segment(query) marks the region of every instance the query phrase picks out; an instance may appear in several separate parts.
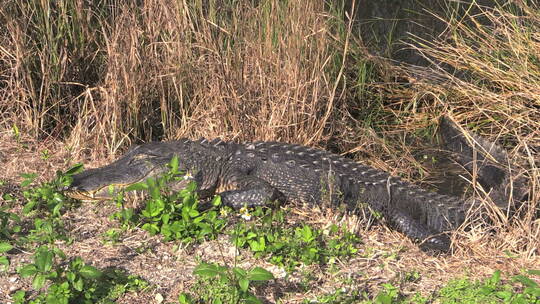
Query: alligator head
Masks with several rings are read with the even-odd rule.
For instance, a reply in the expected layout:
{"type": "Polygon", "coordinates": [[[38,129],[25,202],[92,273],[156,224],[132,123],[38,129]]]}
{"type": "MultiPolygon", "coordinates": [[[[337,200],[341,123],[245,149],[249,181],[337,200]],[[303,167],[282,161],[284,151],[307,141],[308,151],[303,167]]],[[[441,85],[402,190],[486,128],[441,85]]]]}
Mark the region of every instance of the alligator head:
{"type": "Polygon", "coordinates": [[[174,154],[170,146],[160,143],[153,143],[133,147],[123,156],[114,162],[106,166],[98,168],[86,170],[81,173],[73,175],[73,180],[71,184],[65,191],[66,195],[73,198],[83,200],[100,200],[111,199],[121,190],[132,184],[143,181],[148,178],[156,176],[167,171],[167,166],[174,154]]]}

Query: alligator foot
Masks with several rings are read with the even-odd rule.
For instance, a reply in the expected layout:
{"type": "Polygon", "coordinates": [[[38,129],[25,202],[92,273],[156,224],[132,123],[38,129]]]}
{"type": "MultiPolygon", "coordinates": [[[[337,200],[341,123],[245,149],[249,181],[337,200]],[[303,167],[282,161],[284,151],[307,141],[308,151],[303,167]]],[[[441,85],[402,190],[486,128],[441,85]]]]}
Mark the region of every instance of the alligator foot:
{"type": "Polygon", "coordinates": [[[223,204],[231,207],[235,209],[239,209],[243,207],[251,207],[264,206],[276,201],[281,203],[286,200],[283,194],[278,190],[267,182],[259,178],[248,175],[244,175],[234,182],[237,190],[222,191],[220,194],[223,204]]]}
{"type": "Polygon", "coordinates": [[[450,237],[445,233],[436,233],[406,213],[395,209],[393,210],[388,210],[386,218],[395,229],[405,234],[418,243],[421,250],[425,252],[440,253],[446,253],[450,252],[451,242],[450,237]]]}

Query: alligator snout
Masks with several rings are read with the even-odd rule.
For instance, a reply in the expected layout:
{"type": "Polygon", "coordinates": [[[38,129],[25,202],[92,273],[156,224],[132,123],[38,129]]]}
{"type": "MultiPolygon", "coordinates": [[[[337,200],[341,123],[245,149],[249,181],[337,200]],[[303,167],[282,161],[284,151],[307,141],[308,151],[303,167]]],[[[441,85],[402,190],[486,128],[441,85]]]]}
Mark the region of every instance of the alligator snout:
{"type": "Polygon", "coordinates": [[[146,164],[141,164],[137,166],[120,163],[116,163],[104,167],[92,169],[73,175],[72,184],[64,189],[64,193],[69,197],[82,200],[105,200],[114,198],[120,191],[130,185],[141,181],[148,177],[154,168],[146,164]]]}

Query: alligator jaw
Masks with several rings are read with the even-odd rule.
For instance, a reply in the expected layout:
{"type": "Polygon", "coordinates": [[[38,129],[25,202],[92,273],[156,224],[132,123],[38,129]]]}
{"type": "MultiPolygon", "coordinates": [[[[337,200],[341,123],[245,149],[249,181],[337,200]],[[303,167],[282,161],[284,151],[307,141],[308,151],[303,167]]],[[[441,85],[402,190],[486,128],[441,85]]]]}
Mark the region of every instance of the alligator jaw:
{"type": "Polygon", "coordinates": [[[163,156],[148,153],[138,147],[131,150],[125,155],[109,165],[100,168],[90,169],[74,175],[71,185],[64,190],[65,194],[73,199],[96,201],[94,200],[105,200],[114,198],[117,193],[129,186],[136,183],[141,182],[150,177],[158,175],[165,171],[166,166],[170,159],[167,155],[163,156]]]}
{"type": "Polygon", "coordinates": [[[65,195],[71,198],[80,200],[85,201],[92,201],[107,200],[111,199],[122,189],[130,185],[110,185],[101,189],[97,189],[94,191],[87,191],[69,187],[64,191],[65,195]]]}
{"type": "Polygon", "coordinates": [[[92,193],[83,192],[75,190],[70,190],[68,187],[68,189],[64,191],[64,194],[69,197],[75,199],[85,201],[93,201],[98,200],[92,194],[92,193]]]}

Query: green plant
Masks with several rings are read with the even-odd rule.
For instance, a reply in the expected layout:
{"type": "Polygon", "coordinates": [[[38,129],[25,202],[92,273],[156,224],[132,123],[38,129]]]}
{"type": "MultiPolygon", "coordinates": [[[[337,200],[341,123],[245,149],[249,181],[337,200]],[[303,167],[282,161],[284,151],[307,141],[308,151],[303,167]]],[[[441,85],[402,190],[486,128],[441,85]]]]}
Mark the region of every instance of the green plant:
{"type": "Polygon", "coordinates": [[[140,292],[151,288],[150,284],[145,280],[135,275],[128,275],[125,270],[117,269],[108,269],[103,272],[102,278],[95,287],[94,299],[100,299],[99,303],[110,303],[110,301],[119,298],[124,294],[133,291],[140,292]]]}
{"type": "Polygon", "coordinates": [[[21,304],[25,303],[25,300],[26,292],[22,290],[19,290],[12,295],[12,299],[14,304],[21,304]]]}
{"type": "MultiPolygon", "coordinates": [[[[32,277],[32,287],[39,292],[35,299],[28,302],[33,304],[50,303],[109,303],[127,291],[142,290],[148,288],[148,283],[135,276],[127,276],[122,271],[110,270],[103,272],[92,266],[86,264],[79,256],[68,261],[66,256],[60,249],[41,246],[36,251],[33,262],[17,269],[22,278],[32,277]],[[46,290],[42,289],[47,286],[46,290]]],[[[25,303],[25,291],[16,294],[19,303],[25,303]]]]}
{"type": "Polygon", "coordinates": [[[110,228],[112,229],[108,229],[104,234],[103,232],[103,242],[106,243],[110,243],[114,244],[118,243],[121,237],[123,231],[122,229],[114,228],[110,228]]]}
{"type": "MultiPolygon", "coordinates": [[[[198,293],[199,300],[203,303],[221,304],[222,303],[249,303],[254,304],[263,303],[250,291],[250,287],[262,282],[274,279],[272,273],[260,267],[255,267],[249,270],[236,267],[231,268],[215,264],[201,263],[195,268],[193,273],[200,278],[195,289],[202,292],[198,293]]],[[[179,296],[179,303],[184,304],[195,303],[190,295],[184,293],[179,296]]]]}
{"type": "Polygon", "coordinates": [[[72,179],[72,175],[82,171],[83,167],[81,163],[69,168],[66,172],[56,171],[56,178],[50,182],[44,183],[36,187],[29,188],[28,186],[32,184],[37,176],[36,174],[32,174],[24,173],[20,175],[24,178],[20,185],[23,189],[23,195],[27,202],[23,209],[23,214],[28,215],[33,211],[45,211],[55,217],[59,217],[61,209],[68,200],[61,192],[62,189],[70,185],[72,179]]]}
{"type": "MultiPolygon", "coordinates": [[[[2,271],[6,270],[9,266],[9,260],[7,256],[0,255],[0,271],[2,271]]],[[[0,254],[4,254],[14,248],[13,247],[10,243],[6,242],[0,242],[0,254]]]]}
{"type": "Polygon", "coordinates": [[[136,214],[134,208],[125,208],[125,191],[119,191],[117,195],[115,196],[114,200],[119,210],[111,215],[111,218],[114,219],[119,220],[121,224],[122,230],[127,230],[131,228],[132,224],[136,223],[138,219],[136,214]]]}
{"type": "Polygon", "coordinates": [[[19,274],[24,278],[27,277],[32,277],[32,285],[34,289],[40,289],[44,286],[46,279],[54,279],[58,277],[58,270],[53,268],[56,256],[60,256],[61,258],[65,258],[65,254],[61,251],[55,248],[51,249],[45,246],[40,246],[36,251],[34,255],[34,262],[26,265],[18,269],[19,274]]]}
{"type": "Polygon", "coordinates": [[[13,124],[12,127],[13,138],[15,139],[18,144],[20,141],[21,136],[18,126],[15,124],[13,124]]]}
{"type": "MultiPolygon", "coordinates": [[[[162,234],[165,240],[179,240],[188,243],[215,238],[225,227],[227,221],[220,217],[217,210],[211,209],[204,212],[199,211],[199,200],[197,196],[195,182],[190,181],[191,177],[178,172],[178,157],[173,157],[169,164],[170,171],[161,176],[156,178],[149,178],[144,182],[131,185],[126,188],[124,192],[145,190],[150,194],[143,210],[135,217],[130,209],[124,209],[117,215],[125,222],[132,221],[133,218],[140,218],[144,223],[141,228],[152,234],[162,234]],[[187,186],[179,191],[171,191],[170,184],[187,182],[187,186]]],[[[217,195],[210,204],[215,208],[221,206],[221,198],[217,195]]]]}
{"type": "Polygon", "coordinates": [[[231,241],[240,248],[248,248],[258,256],[271,256],[270,262],[277,265],[284,266],[290,271],[302,263],[308,265],[315,263],[332,263],[335,258],[350,256],[357,252],[356,245],[360,242],[356,235],[334,225],[326,230],[316,229],[309,225],[305,225],[294,227],[288,227],[284,225],[285,216],[282,210],[264,209],[259,207],[252,214],[258,219],[250,223],[241,223],[231,232],[232,236],[231,241]]]}
{"type": "Polygon", "coordinates": [[[20,232],[21,228],[20,224],[21,220],[17,214],[8,211],[10,207],[7,205],[3,206],[0,206],[0,239],[11,239],[14,233],[20,232]]]}
{"type": "Polygon", "coordinates": [[[398,301],[399,295],[399,288],[396,287],[391,284],[387,283],[383,284],[382,285],[384,290],[379,292],[375,298],[374,299],[374,304],[390,304],[395,303],[398,301]]]}
{"type": "MultiPolygon", "coordinates": [[[[439,291],[439,295],[441,303],[449,304],[456,303],[510,303],[515,304],[536,303],[540,303],[540,288],[538,284],[525,275],[518,275],[513,277],[511,282],[515,284],[503,283],[501,277],[501,273],[498,269],[491,277],[483,281],[471,281],[467,278],[456,279],[451,281],[439,291]],[[518,283],[523,286],[518,289],[514,286],[518,283]]],[[[533,275],[538,275],[539,273],[535,271],[529,271],[528,274],[533,275]]]]}
{"type": "Polygon", "coordinates": [[[34,226],[26,236],[19,238],[22,240],[36,242],[53,243],[58,239],[68,240],[64,233],[63,223],[61,219],[62,210],[66,203],[71,202],[71,200],[64,196],[61,191],[65,187],[70,185],[72,179],[72,175],[82,170],[82,164],[78,164],[69,169],[65,172],[57,171],[56,176],[51,182],[43,183],[35,187],[29,187],[38,175],[25,173],[21,174],[23,178],[21,185],[26,203],[23,208],[23,214],[29,217],[40,215],[33,220],[34,226]]]}
{"type": "MultiPolygon", "coordinates": [[[[0,206],[0,267],[0,271],[4,271],[8,268],[10,264],[9,260],[7,256],[2,255],[14,248],[10,242],[2,240],[7,240],[11,241],[15,238],[14,234],[18,233],[22,230],[20,224],[21,220],[20,217],[16,214],[8,211],[10,207],[8,205],[0,206]]],[[[6,197],[8,194],[3,195],[3,199],[7,201],[11,200],[11,197],[6,197]]]]}
{"type": "Polygon", "coordinates": [[[45,149],[41,151],[41,159],[46,160],[48,160],[49,159],[51,155],[50,156],[50,151],[47,149],[45,149]]]}
{"type": "Polygon", "coordinates": [[[430,303],[436,299],[429,298],[423,297],[420,293],[416,293],[412,295],[408,296],[404,296],[399,288],[390,283],[381,283],[382,290],[379,291],[374,297],[370,297],[367,292],[363,292],[362,298],[366,299],[358,303],[369,304],[423,304],[430,303]]]}

